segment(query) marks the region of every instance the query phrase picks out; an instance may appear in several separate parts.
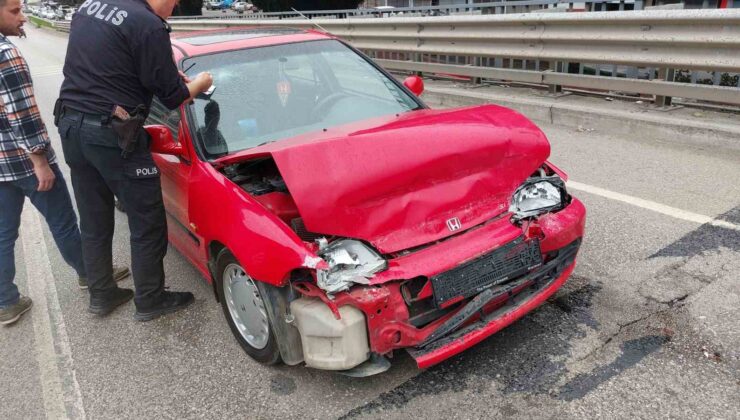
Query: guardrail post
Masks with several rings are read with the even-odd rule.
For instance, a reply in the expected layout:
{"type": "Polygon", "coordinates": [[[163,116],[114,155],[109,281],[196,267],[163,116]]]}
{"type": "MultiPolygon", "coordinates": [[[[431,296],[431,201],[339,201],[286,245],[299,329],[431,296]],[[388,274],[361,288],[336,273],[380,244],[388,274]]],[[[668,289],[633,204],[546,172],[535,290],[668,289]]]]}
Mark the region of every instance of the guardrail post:
{"type": "Polygon", "coordinates": [[[713,85],[718,86],[721,84],[721,78],[722,72],[718,71],[714,71],[713,74],[712,79],[713,85]]]}
{"type": "MultiPolygon", "coordinates": [[[[673,81],[675,74],[675,70],[673,69],[659,68],[657,80],[673,81]]],[[[662,108],[671,107],[672,97],[668,96],[656,95],[655,98],[655,106],[662,108]]]]}
{"type": "MultiPolygon", "coordinates": [[[[477,67],[482,67],[482,58],[479,56],[475,56],[477,57],[473,57],[473,65],[477,67]]],[[[478,85],[482,83],[482,78],[478,77],[474,77],[470,80],[474,85],[478,85]]]]}
{"type": "MultiPolygon", "coordinates": [[[[562,86],[560,85],[548,85],[548,89],[549,93],[553,95],[557,95],[562,93],[562,86]]],[[[562,72],[562,62],[558,61],[551,61],[550,64],[550,70],[554,72],[562,72]]]]}

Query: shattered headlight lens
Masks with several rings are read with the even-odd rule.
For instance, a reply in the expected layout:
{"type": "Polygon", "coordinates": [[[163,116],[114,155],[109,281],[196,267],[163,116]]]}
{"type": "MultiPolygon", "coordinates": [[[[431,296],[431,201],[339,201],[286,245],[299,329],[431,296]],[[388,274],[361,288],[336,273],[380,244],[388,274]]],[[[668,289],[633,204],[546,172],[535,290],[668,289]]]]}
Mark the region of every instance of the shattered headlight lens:
{"type": "Polygon", "coordinates": [[[319,250],[319,254],[329,265],[329,270],[317,270],[317,285],[328,293],[334,293],[348,289],[354,284],[368,284],[371,277],[376,273],[386,268],[387,262],[377,252],[360,241],[349,239],[335,241],[319,250]]]}
{"type": "Polygon", "coordinates": [[[555,176],[546,178],[531,178],[519,187],[514,194],[509,211],[515,214],[517,220],[538,215],[559,209],[563,206],[565,192],[564,183],[559,177],[555,176]]]}

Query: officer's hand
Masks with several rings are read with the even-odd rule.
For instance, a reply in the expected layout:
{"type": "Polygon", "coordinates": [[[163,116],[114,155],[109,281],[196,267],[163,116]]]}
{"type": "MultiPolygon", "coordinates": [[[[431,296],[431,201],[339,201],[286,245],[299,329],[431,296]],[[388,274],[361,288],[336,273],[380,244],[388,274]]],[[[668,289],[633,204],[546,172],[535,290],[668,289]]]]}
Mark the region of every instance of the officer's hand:
{"type": "Polygon", "coordinates": [[[191,82],[191,80],[184,72],[180,70],[178,72],[181,77],[186,84],[191,82]]]}
{"type": "Polygon", "coordinates": [[[47,164],[34,165],[34,171],[36,178],[37,176],[38,184],[37,191],[43,192],[44,191],[49,191],[53,187],[55,180],[55,175],[50,166],[46,163],[47,164]]]}
{"type": "Polygon", "coordinates": [[[192,100],[200,94],[206,91],[211,87],[213,83],[213,79],[211,74],[207,72],[201,72],[191,81],[186,84],[190,94],[188,101],[192,100]]]}
{"type": "Polygon", "coordinates": [[[194,81],[198,86],[198,91],[203,92],[209,89],[213,83],[213,79],[212,75],[208,72],[200,72],[196,77],[194,81]]]}

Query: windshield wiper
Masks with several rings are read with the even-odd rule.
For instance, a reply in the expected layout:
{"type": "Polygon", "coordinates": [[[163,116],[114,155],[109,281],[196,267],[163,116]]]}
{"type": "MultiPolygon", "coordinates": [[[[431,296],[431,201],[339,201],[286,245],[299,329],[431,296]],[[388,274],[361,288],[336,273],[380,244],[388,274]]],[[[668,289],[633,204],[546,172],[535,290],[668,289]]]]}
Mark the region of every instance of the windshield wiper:
{"type": "Polygon", "coordinates": [[[188,67],[182,70],[183,73],[186,74],[197,64],[196,62],[192,62],[188,67]]]}
{"type": "Polygon", "coordinates": [[[254,147],[259,147],[276,141],[278,140],[268,140],[266,141],[261,143],[254,147]]]}

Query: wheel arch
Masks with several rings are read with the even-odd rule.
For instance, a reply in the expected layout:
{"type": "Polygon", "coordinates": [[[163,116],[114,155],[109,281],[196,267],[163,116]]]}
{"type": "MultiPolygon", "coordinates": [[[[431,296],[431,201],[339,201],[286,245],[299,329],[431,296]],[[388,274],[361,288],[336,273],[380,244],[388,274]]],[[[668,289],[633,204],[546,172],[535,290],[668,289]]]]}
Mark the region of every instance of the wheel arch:
{"type": "MultiPolygon", "coordinates": [[[[209,255],[209,267],[212,273],[213,281],[213,288],[217,301],[221,303],[219,297],[219,288],[222,287],[220,277],[216,272],[218,268],[218,261],[224,253],[229,253],[255,282],[260,290],[266,307],[270,315],[272,329],[282,361],[289,365],[295,365],[304,361],[300,334],[296,327],[286,321],[285,316],[290,313],[290,302],[299,297],[290,284],[277,285],[264,282],[252,276],[242,261],[229,247],[217,241],[213,241],[208,245],[209,255]]],[[[288,272],[287,277],[292,277],[296,272],[304,275],[308,271],[304,268],[297,268],[288,272]]]]}
{"type": "Polygon", "coordinates": [[[218,277],[218,273],[216,273],[217,265],[217,261],[220,253],[225,249],[227,249],[225,245],[217,240],[213,240],[207,244],[208,256],[208,262],[207,260],[208,269],[210,273],[212,282],[211,282],[215,298],[217,302],[220,302],[218,291],[220,280],[218,277]]]}

